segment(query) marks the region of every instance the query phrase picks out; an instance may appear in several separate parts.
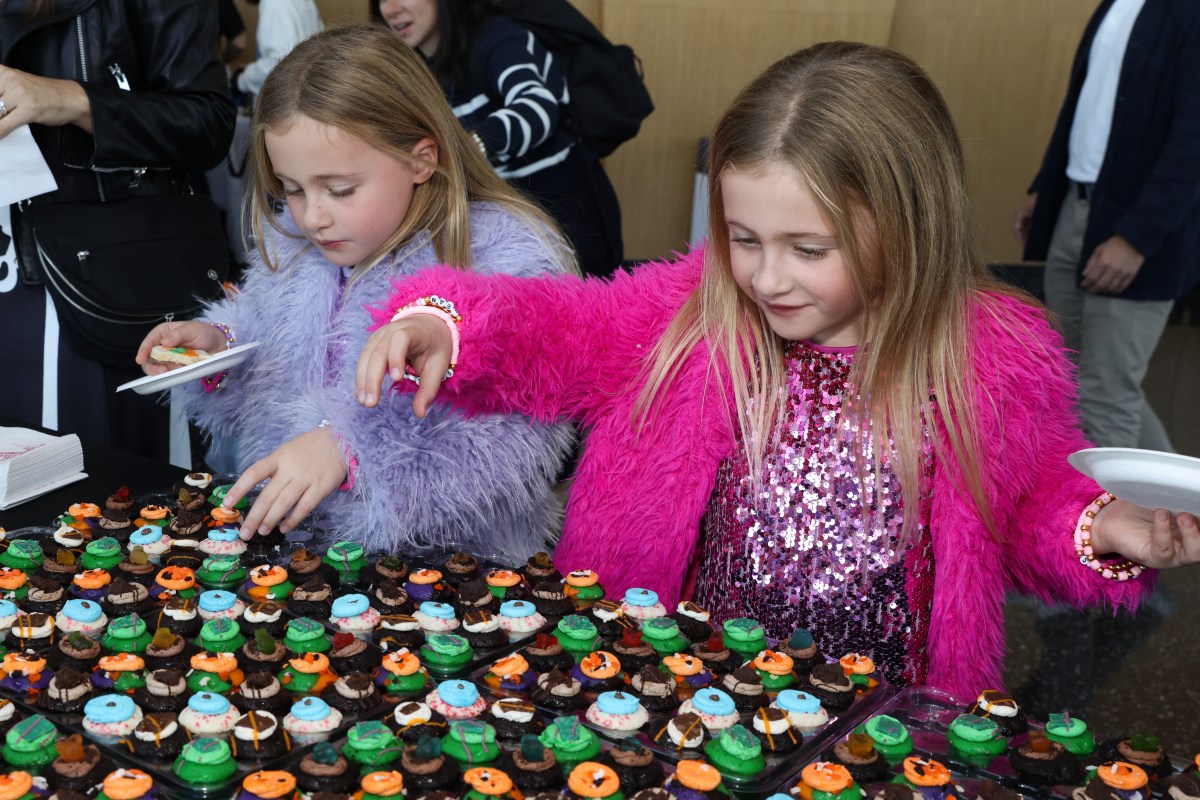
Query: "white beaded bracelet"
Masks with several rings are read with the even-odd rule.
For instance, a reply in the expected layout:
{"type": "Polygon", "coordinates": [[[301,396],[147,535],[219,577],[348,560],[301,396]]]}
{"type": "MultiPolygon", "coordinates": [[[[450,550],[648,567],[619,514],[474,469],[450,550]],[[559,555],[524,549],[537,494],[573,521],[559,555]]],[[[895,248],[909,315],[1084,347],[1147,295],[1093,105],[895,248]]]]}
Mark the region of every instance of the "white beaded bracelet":
{"type": "Polygon", "coordinates": [[[1131,560],[1116,562],[1105,562],[1097,559],[1092,545],[1091,532],[1095,517],[1103,507],[1116,499],[1110,492],[1104,492],[1085,508],[1079,518],[1074,534],[1075,549],[1080,563],[1099,573],[1103,578],[1120,581],[1125,581],[1135,578],[1145,570],[1145,566],[1131,560]]]}

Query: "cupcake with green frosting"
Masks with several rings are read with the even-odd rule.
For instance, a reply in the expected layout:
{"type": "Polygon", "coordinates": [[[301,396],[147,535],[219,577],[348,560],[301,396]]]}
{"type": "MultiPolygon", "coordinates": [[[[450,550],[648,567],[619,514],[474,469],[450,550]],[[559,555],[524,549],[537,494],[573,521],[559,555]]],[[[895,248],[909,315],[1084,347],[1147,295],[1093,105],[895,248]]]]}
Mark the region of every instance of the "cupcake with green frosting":
{"type": "Polygon", "coordinates": [[[762,625],[755,620],[747,618],[739,618],[725,622],[723,628],[723,640],[725,647],[738,653],[748,659],[752,658],[767,647],[766,635],[762,625]]]}
{"type": "Polygon", "coordinates": [[[722,771],[740,777],[748,778],[758,774],[765,768],[765,760],[761,743],[756,736],[739,723],[721,731],[717,738],[708,742],[704,749],[709,760],[722,771]]]}
{"type": "Polygon", "coordinates": [[[329,566],[337,573],[339,583],[344,585],[357,583],[362,570],[369,565],[363,548],[360,544],[353,542],[337,542],[328,549],[322,560],[323,564],[329,566]]]}
{"type": "Polygon", "coordinates": [[[589,618],[577,614],[573,614],[562,618],[554,629],[553,634],[565,651],[571,655],[577,663],[585,656],[600,647],[601,643],[596,626],[589,618]]]}
{"type": "Polygon", "coordinates": [[[226,618],[217,618],[204,622],[199,635],[198,642],[201,648],[209,652],[225,652],[232,653],[238,651],[246,642],[246,637],[242,634],[236,621],[226,618]]]}
{"type": "Polygon", "coordinates": [[[601,752],[601,743],[596,734],[582,724],[577,716],[557,717],[538,737],[540,742],[553,753],[566,774],[578,764],[593,759],[601,752]]]}
{"type": "Polygon", "coordinates": [[[1069,752],[1078,757],[1085,757],[1091,755],[1096,749],[1096,742],[1093,734],[1086,723],[1082,720],[1071,716],[1066,712],[1059,714],[1051,713],[1045,727],[1045,733],[1047,738],[1062,745],[1069,752]]]}
{"type": "Polygon", "coordinates": [[[246,579],[248,573],[237,556],[225,555],[217,555],[206,557],[195,574],[197,582],[208,589],[234,590],[240,583],[246,579]]]}
{"type": "Polygon", "coordinates": [[[308,618],[302,617],[288,621],[283,642],[288,648],[297,653],[319,652],[323,653],[329,651],[332,646],[331,640],[326,634],[325,628],[320,623],[308,618]]]}
{"type": "Polygon", "coordinates": [[[864,733],[874,741],[875,749],[886,759],[892,763],[898,762],[911,753],[914,747],[913,742],[907,729],[899,720],[887,715],[878,715],[869,719],[862,725],[857,727],[855,733],[864,733]]]}
{"type": "Polygon", "coordinates": [[[660,656],[665,656],[684,652],[690,644],[689,640],[681,634],[678,623],[669,617],[655,617],[644,621],[641,630],[644,642],[650,645],[660,656]]]}
{"type": "Polygon", "coordinates": [[[38,570],[45,558],[44,550],[35,541],[27,539],[13,539],[2,553],[0,551],[0,564],[13,569],[20,570],[28,574],[38,570]]]}
{"type": "Polygon", "coordinates": [[[183,781],[188,784],[207,785],[218,784],[230,778],[237,770],[237,765],[233,758],[228,744],[224,739],[198,738],[187,743],[173,765],[173,772],[183,781]]]}
{"type": "Polygon", "coordinates": [[[473,648],[465,638],[456,634],[432,633],[427,636],[426,643],[420,649],[420,659],[431,670],[443,672],[450,672],[458,670],[469,664],[474,656],[473,648]]]}
{"type": "Polygon", "coordinates": [[[124,558],[120,543],[113,537],[104,537],[88,543],[80,559],[80,563],[84,570],[97,569],[112,570],[116,568],[124,558]]]}
{"type": "Polygon", "coordinates": [[[4,758],[12,767],[29,772],[36,772],[50,764],[58,755],[54,745],[57,738],[57,728],[42,715],[34,715],[18,723],[7,731],[2,752],[4,758]]]}
{"type": "Polygon", "coordinates": [[[143,653],[154,637],[148,630],[145,621],[136,614],[132,614],[111,620],[101,640],[102,647],[110,653],[143,653]]]}
{"type": "Polygon", "coordinates": [[[378,721],[369,721],[356,724],[347,732],[347,739],[342,748],[342,754],[349,760],[365,768],[376,769],[382,768],[400,759],[403,754],[403,747],[394,734],[378,721]]]}
{"type": "Polygon", "coordinates": [[[1000,736],[998,726],[990,719],[962,713],[950,725],[946,735],[952,752],[965,758],[972,763],[981,766],[986,766],[992,758],[1005,752],[1007,744],[1004,738],[1000,736]]]}
{"type": "Polygon", "coordinates": [[[478,719],[466,719],[449,722],[448,733],[442,738],[442,752],[461,764],[477,765],[494,761],[502,753],[495,740],[496,733],[494,727],[478,719]]]}

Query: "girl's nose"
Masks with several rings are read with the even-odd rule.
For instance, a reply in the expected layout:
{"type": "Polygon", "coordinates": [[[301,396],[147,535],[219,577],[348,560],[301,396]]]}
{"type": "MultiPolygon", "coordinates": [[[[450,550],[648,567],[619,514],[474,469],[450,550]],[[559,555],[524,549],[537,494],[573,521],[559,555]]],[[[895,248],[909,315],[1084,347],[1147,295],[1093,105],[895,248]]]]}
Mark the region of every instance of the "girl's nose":
{"type": "Polygon", "coordinates": [[[787,276],[784,261],[784,256],[773,248],[764,248],[760,252],[759,260],[752,280],[752,284],[758,296],[765,298],[776,297],[786,293],[790,288],[790,282],[787,276]]]}

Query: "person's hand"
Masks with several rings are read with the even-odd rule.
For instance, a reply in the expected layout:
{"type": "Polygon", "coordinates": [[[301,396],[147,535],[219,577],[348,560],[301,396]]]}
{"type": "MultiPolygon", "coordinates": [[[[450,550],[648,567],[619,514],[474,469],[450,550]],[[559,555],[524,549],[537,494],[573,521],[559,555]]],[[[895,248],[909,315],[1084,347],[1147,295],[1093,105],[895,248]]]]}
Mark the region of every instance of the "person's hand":
{"type": "Polygon", "coordinates": [[[269,481],[244,518],[240,537],[247,540],[256,534],[265,535],[277,526],[284,534],[296,527],[327,496],[339,487],[347,478],[347,468],[343,460],[342,447],[330,427],[321,427],[303,434],[287,442],[268,456],[251,465],[231,487],[222,502],[223,507],[231,509],[255,486],[265,480],[269,481]]]}
{"type": "Polygon", "coordinates": [[[1116,294],[1124,291],[1134,279],[1145,261],[1145,257],[1121,236],[1113,236],[1098,246],[1089,260],[1082,274],[1081,287],[1084,291],[1096,294],[1116,294]]]}
{"type": "Polygon", "coordinates": [[[1091,532],[1092,546],[1096,554],[1115,553],[1151,568],[1164,569],[1200,563],[1200,528],[1194,515],[1187,513],[1175,515],[1164,509],[1151,510],[1118,498],[1104,506],[1095,517],[1091,532]]]}
{"type": "Polygon", "coordinates": [[[0,119],[0,138],[4,138],[8,133],[24,124],[33,123],[51,126],[74,124],[90,133],[92,129],[91,111],[89,98],[80,84],[74,81],[45,78],[0,65],[0,99],[4,104],[5,113],[0,119]]]}
{"type": "Polygon", "coordinates": [[[358,363],[356,382],[356,399],[365,407],[373,407],[379,403],[385,372],[395,382],[402,379],[407,364],[411,363],[421,382],[413,400],[414,413],[419,417],[425,417],[432,402],[435,398],[448,369],[453,351],[453,339],[445,322],[429,314],[416,314],[385,325],[374,332],[366,342],[358,363]]]}
{"type": "Polygon", "coordinates": [[[1021,246],[1025,247],[1027,243],[1029,228],[1038,198],[1038,193],[1034,192],[1028,195],[1017,210],[1014,216],[1013,231],[1014,236],[1021,246]]]}
{"type": "Polygon", "coordinates": [[[160,345],[166,347],[182,347],[214,353],[225,349],[227,345],[226,337],[215,327],[207,323],[195,321],[175,321],[160,324],[150,331],[139,347],[135,360],[147,375],[159,375],[182,365],[152,361],[150,357],[153,347],[160,345]]]}

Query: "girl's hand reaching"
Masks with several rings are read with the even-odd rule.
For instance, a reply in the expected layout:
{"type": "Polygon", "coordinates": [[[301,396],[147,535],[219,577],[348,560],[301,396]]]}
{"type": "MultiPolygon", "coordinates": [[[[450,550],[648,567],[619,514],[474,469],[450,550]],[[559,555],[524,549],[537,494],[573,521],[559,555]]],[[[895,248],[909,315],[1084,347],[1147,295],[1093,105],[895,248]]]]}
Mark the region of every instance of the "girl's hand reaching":
{"type": "Polygon", "coordinates": [[[1164,569],[1200,563],[1200,527],[1195,516],[1189,513],[1174,515],[1164,509],[1151,510],[1117,498],[1102,508],[1095,518],[1091,533],[1093,548],[1097,554],[1113,552],[1151,568],[1164,569]]]}
{"type": "Polygon", "coordinates": [[[453,351],[453,340],[446,323],[432,315],[416,314],[385,325],[374,332],[366,342],[358,363],[356,383],[356,396],[361,405],[369,408],[377,405],[381,396],[384,374],[388,374],[393,382],[402,381],[406,367],[410,363],[421,381],[413,401],[414,414],[419,417],[425,417],[432,402],[435,398],[449,368],[453,351]]]}
{"type": "Polygon", "coordinates": [[[151,352],[154,346],[175,347],[182,347],[214,353],[224,350],[228,344],[223,333],[208,323],[196,321],[174,321],[160,324],[150,331],[141,344],[135,358],[136,363],[142,366],[144,372],[148,375],[158,375],[180,366],[179,364],[169,364],[150,360],[151,352]]]}
{"type": "Polygon", "coordinates": [[[223,507],[232,508],[256,485],[265,479],[269,481],[243,520],[241,537],[248,540],[256,534],[265,535],[277,526],[285,533],[296,527],[327,496],[340,486],[347,477],[347,468],[343,461],[342,448],[336,436],[329,427],[320,427],[288,441],[267,457],[250,466],[230,489],[223,501],[223,507]]]}

